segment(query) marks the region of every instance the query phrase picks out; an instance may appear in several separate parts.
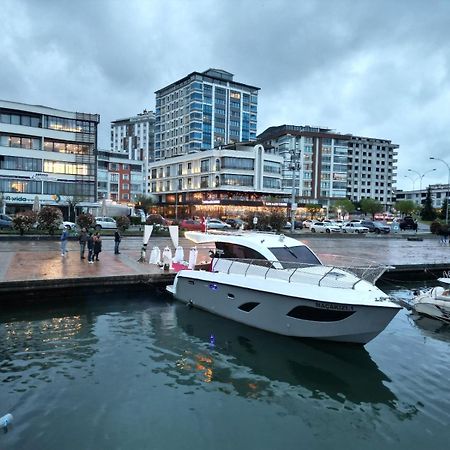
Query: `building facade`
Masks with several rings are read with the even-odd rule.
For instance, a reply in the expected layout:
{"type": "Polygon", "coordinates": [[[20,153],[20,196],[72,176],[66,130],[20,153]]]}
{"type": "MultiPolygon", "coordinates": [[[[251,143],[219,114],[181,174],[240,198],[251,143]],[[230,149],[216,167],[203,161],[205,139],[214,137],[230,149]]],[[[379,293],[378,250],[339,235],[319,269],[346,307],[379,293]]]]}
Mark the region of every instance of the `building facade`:
{"type": "MultiPolygon", "coordinates": [[[[450,185],[446,184],[436,184],[434,185],[429,185],[431,192],[432,206],[438,209],[442,208],[445,200],[449,195],[450,191],[450,185]]],[[[423,205],[425,201],[427,194],[428,188],[416,190],[406,191],[400,190],[396,192],[396,201],[408,200],[412,201],[418,205],[423,205]]]]}
{"type": "Polygon", "coordinates": [[[209,149],[232,143],[252,141],[256,139],[257,123],[258,95],[259,88],[234,81],[231,73],[217,69],[210,69],[203,72],[194,72],[179,80],[155,92],[156,96],[156,115],[154,160],[159,161],[166,158],[209,149]]]}
{"type": "Polygon", "coordinates": [[[384,205],[386,211],[390,210],[395,202],[395,192],[398,146],[389,140],[363,137],[357,136],[351,136],[348,145],[348,151],[349,165],[347,191],[347,197],[353,201],[358,201],[364,198],[371,198],[379,202],[384,205]]]}
{"type": "Polygon", "coordinates": [[[31,208],[37,195],[41,204],[59,206],[66,217],[70,201],[95,201],[97,197],[96,186],[96,167],[97,129],[100,119],[98,114],[70,112],[38,105],[32,105],[0,100],[0,192],[6,205],[6,210],[11,214],[31,208]]]}
{"type": "Polygon", "coordinates": [[[145,179],[143,167],[144,162],[140,160],[130,159],[127,153],[122,152],[103,150],[98,150],[97,163],[98,200],[108,199],[123,204],[134,203],[139,195],[143,195],[143,187],[145,183],[145,179]]]}
{"type": "Polygon", "coordinates": [[[175,157],[151,163],[149,174],[151,189],[160,208],[159,212],[164,215],[178,219],[198,215],[212,216],[216,217],[241,215],[264,208],[279,206],[286,208],[287,204],[283,202],[283,191],[281,186],[283,158],[270,151],[266,151],[261,145],[228,145],[220,149],[210,149],[203,152],[175,157]]]}
{"type": "Polygon", "coordinates": [[[147,179],[146,175],[148,168],[148,163],[154,160],[154,141],[155,115],[153,111],[144,110],[143,112],[131,117],[116,120],[111,122],[111,152],[123,154],[131,161],[141,161],[143,171],[142,175],[143,183],[140,194],[149,194],[149,188],[145,181],[147,179]]]}
{"type": "Polygon", "coordinates": [[[268,128],[258,136],[258,141],[267,149],[271,149],[276,153],[283,157],[282,182],[283,191],[287,194],[294,192],[300,203],[320,203],[327,204],[332,199],[345,198],[347,189],[348,163],[348,153],[347,142],[351,135],[341,135],[327,128],[305,126],[283,125],[268,128]]]}

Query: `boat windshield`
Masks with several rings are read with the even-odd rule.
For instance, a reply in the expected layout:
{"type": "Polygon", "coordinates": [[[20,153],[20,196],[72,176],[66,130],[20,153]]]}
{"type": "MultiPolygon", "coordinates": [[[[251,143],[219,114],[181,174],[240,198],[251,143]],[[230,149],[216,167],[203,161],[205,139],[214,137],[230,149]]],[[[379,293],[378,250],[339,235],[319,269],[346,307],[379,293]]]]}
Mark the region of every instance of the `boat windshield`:
{"type": "Polygon", "coordinates": [[[275,256],[279,261],[284,262],[294,262],[300,264],[304,264],[321,265],[321,262],[319,260],[309,248],[305,246],[299,246],[289,247],[286,246],[282,247],[268,248],[275,256]]]}

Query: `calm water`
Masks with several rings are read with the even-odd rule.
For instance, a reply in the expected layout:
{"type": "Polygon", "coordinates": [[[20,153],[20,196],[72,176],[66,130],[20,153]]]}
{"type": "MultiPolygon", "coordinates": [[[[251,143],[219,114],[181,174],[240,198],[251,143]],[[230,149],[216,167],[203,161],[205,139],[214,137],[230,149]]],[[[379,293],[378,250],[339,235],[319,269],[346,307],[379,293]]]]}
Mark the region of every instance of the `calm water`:
{"type": "MultiPolygon", "coordinates": [[[[108,300],[108,307],[93,299],[85,299],[81,306],[0,313],[0,416],[10,411],[16,420],[7,433],[0,433],[0,449],[66,450],[75,449],[259,449],[448,449],[450,437],[450,328],[428,319],[415,320],[404,309],[380,336],[363,348],[338,344],[305,342],[264,333],[173,302],[167,297],[152,293],[147,296],[128,298],[124,295],[108,300]]],[[[407,296],[407,290],[395,289],[396,295],[407,296]]]]}

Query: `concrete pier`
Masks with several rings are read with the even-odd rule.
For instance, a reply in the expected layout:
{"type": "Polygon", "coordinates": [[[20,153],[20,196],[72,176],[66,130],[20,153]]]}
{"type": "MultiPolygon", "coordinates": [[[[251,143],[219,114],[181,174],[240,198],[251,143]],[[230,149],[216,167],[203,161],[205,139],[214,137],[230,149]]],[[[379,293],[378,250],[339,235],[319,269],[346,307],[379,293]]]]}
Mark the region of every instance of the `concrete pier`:
{"type": "MultiPolygon", "coordinates": [[[[58,298],[63,299],[71,294],[79,295],[85,292],[104,292],[126,286],[128,290],[134,289],[161,288],[172,281],[175,275],[174,271],[165,271],[157,266],[138,262],[142,244],[142,237],[127,237],[122,240],[119,256],[114,254],[114,243],[111,237],[103,237],[103,249],[99,261],[89,265],[86,259],[80,259],[78,241],[70,241],[68,245],[69,254],[63,257],[60,253],[59,240],[13,240],[2,238],[0,242],[0,305],[34,302],[40,302],[45,299],[58,298]]],[[[387,277],[408,279],[412,281],[422,279],[432,279],[442,275],[442,271],[450,271],[450,249],[448,245],[442,245],[435,236],[428,235],[422,240],[407,240],[407,235],[391,236],[314,236],[306,231],[292,236],[303,241],[318,254],[332,254],[365,258],[391,267],[386,274],[387,277]]],[[[173,248],[170,238],[157,238],[151,237],[147,247],[147,262],[153,246],[158,246],[162,250],[166,245],[173,248]]],[[[208,245],[199,246],[199,262],[208,260],[208,245]]],[[[180,245],[185,248],[186,259],[192,242],[180,237],[180,245]]]]}

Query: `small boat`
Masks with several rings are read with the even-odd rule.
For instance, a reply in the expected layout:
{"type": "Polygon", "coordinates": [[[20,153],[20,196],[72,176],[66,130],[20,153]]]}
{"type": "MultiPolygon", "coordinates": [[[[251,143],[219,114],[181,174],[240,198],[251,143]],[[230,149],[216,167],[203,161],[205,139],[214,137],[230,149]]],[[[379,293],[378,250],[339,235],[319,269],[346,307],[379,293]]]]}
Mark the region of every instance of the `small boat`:
{"type": "Polygon", "coordinates": [[[330,259],[331,264],[325,265],[314,252],[302,242],[282,235],[255,232],[225,233],[218,234],[194,232],[186,232],[185,236],[197,244],[207,244],[216,246],[210,250],[211,261],[208,267],[200,267],[195,270],[182,270],[177,273],[173,285],[166,288],[175,298],[189,305],[250,326],[281,335],[365,344],[377,336],[389,323],[401,308],[374,284],[387,267],[375,264],[337,264],[338,257],[334,256],[330,259]]]}
{"type": "Polygon", "coordinates": [[[419,291],[415,291],[413,299],[411,301],[411,308],[419,314],[440,320],[446,323],[450,323],[450,278],[446,277],[442,277],[437,280],[440,282],[447,285],[446,287],[438,286],[425,290],[419,291]]]}

